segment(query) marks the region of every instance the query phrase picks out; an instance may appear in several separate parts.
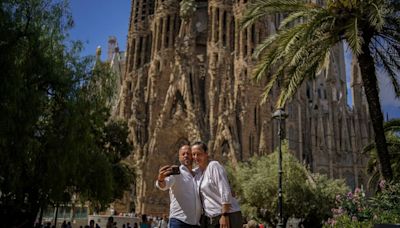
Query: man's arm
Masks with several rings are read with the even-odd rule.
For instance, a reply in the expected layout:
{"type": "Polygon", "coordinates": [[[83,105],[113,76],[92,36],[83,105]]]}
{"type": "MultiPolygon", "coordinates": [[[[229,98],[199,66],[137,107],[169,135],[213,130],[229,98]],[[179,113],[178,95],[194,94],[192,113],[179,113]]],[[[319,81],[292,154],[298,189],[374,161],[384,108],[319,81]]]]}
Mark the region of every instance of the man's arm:
{"type": "Polygon", "coordinates": [[[165,178],[166,180],[166,177],[170,176],[172,171],[169,165],[167,165],[160,168],[156,183],[156,185],[159,189],[164,190],[166,190],[169,186],[168,187],[165,178]]]}
{"type": "Polygon", "coordinates": [[[220,227],[224,228],[228,228],[230,227],[230,223],[228,214],[231,208],[231,204],[222,204],[222,213],[221,217],[219,221],[220,225],[220,227]]]}

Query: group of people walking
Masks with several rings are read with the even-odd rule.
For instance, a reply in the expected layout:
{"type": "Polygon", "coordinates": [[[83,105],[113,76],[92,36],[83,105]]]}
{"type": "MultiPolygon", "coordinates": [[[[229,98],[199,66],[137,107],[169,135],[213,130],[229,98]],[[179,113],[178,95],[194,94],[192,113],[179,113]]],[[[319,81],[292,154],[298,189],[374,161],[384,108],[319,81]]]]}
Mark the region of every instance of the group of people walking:
{"type": "Polygon", "coordinates": [[[157,187],[162,190],[169,190],[170,203],[169,228],[242,228],[243,223],[239,205],[237,201],[232,195],[226,172],[224,168],[218,161],[210,161],[207,146],[204,142],[197,141],[191,145],[184,145],[179,148],[179,160],[181,164],[178,171],[174,166],[167,165],[160,168],[156,184],[157,187]],[[193,161],[197,164],[197,168],[193,168],[193,161]]]}

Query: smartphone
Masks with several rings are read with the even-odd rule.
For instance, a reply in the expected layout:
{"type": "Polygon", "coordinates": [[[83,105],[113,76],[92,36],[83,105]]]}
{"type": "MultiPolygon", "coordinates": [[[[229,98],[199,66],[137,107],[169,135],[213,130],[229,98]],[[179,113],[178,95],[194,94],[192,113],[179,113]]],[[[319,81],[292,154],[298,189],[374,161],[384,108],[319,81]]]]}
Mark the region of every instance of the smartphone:
{"type": "Polygon", "coordinates": [[[172,173],[171,171],[171,175],[179,175],[180,174],[180,170],[178,166],[173,166],[172,168],[171,166],[172,173]]]}

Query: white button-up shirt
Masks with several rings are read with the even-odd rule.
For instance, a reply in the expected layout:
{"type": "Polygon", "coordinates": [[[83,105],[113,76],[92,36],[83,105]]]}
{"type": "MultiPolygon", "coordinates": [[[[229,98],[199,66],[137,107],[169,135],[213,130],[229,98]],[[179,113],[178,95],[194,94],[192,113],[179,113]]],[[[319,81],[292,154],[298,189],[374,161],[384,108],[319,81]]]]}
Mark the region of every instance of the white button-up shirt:
{"type": "Polygon", "coordinates": [[[203,205],[206,215],[210,217],[214,217],[220,215],[222,212],[222,204],[231,204],[231,208],[229,212],[235,212],[240,211],[240,207],[236,199],[232,196],[230,186],[227,177],[226,171],[220,163],[216,161],[210,161],[206,169],[203,174],[198,167],[195,171],[196,175],[195,178],[198,185],[201,183],[201,191],[200,193],[203,201],[203,205]]]}
{"type": "Polygon", "coordinates": [[[156,185],[160,190],[165,190],[169,189],[170,201],[170,213],[169,217],[177,219],[185,223],[192,225],[199,225],[199,222],[202,208],[198,192],[198,188],[195,180],[191,172],[186,166],[182,165],[181,164],[180,169],[181,175],[172,175],[165,178],[165,187],[163,188],[160,187],[157,180],[156,185]]]}

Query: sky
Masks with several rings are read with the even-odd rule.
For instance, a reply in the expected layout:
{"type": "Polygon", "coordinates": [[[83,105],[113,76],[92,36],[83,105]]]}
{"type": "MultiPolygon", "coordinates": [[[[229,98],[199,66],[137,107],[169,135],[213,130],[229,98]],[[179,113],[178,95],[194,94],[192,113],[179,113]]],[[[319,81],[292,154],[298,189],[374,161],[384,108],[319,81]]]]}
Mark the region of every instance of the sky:
{"type": "Polygon", "coordinates": [[[70,6],[74,22],[74,26],[70,32],[70,38],[73,40],[80,40],[84,42],[84,48],[82,55],[95,55],[97,46],[101,46],[102,50],[102,59],[105,60],[107,55],[108,39],[109,36],[116,36],[120,50],[126,50],[126,45],[129,22],[131,0],[119,0],[115,1],[105,0],[70,0],[70,6]]]}
{"type": "MultiPolygon", "coordinates": [[[[385,120],[390,119],[396,118],[400,118],[400,98],[396,98],[393,87],[390,81],[388,76],[383,72],[378,70],[377,75],[379,86],[380,98],[381,106],[383,107],[383,111],[385,120]]],[[[344,45],[345,53],[346,70],[347,82],[347,87],[348,103],[351,107],[352,101],[352,97],[350,85],[350,75],[351,61],[352,57],[351,53],[346,45],[344,45]]]]}
{"type": "MultiPolygon", "coordinates": [[[[126,45],[131,5],[131,0],[120,0],[116,1],[104,0],[70,0],[70,5],[75,24],[74,28],[70,32],[70,38],[73,40],[80,40],[84,42],[85,49],[83,51],[82,55],[95,55],[97,45],[102,47],[102,60],[106,60],[108,41],[108,36],[115,36],[121,50],[126,50],[126,45]]],[[[380,85],[380,97],[385,117],[394,118],[400,118],[400,99],[395,98],[392,86],[387,78],[383,73],[379,73],[378,78],[380,85]]],[[[349,75],[349,64],[351,60],[351,55],[346,54],[345,58],[347,63],[346,69],[346,74],[349,75]]],[[[351,93],[348,87],[349,103],[351,105],[351,93]]]]}

